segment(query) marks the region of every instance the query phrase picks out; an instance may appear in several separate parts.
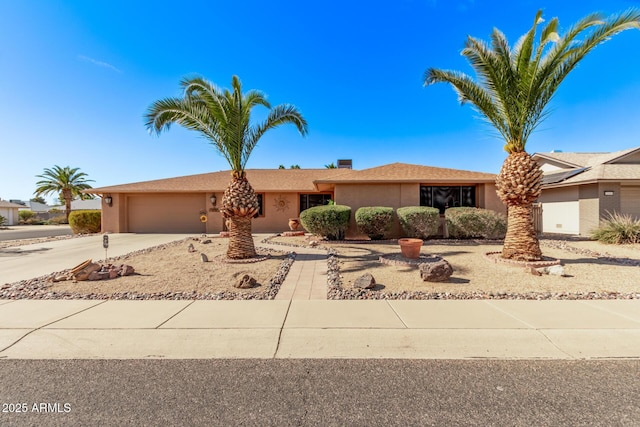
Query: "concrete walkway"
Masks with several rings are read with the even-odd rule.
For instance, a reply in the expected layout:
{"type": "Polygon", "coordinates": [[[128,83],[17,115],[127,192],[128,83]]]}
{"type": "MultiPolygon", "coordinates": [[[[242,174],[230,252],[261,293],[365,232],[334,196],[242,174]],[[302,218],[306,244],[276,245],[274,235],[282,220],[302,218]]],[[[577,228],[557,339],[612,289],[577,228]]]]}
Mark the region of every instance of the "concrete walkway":
{"type": "Polygon", "coordinates": [[[327,251],[323,249],[319,249],[298,247],[290,247],[279,245],[265,243],[261,243],[256,246],[279,250],[291,250],[297,253],[296,259],[280,288],[279,292],[276,296],[276,300],[327,300],[327,251]]]}
{"type": "Polygon", "coordinates": [[[310,300],[246,301],[92,301],[0,300],[0,358],[39,359],[126,359],[167,358],[190,359],[227,358],[384,358],[429,359],[560,359],[640,358],[640,300],[588,301],[327,301],[310,300]]]}

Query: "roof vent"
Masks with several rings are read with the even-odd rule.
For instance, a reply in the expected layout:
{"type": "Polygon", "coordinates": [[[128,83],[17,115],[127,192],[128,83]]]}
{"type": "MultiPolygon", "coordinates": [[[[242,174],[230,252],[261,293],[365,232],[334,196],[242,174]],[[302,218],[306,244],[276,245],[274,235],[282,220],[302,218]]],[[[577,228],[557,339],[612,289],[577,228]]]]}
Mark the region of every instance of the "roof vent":
{"type": "Polygon", "coordinates": [[[561,153],[564,151],[559,149],[555,149],[550,151],[552,152],[550,153],[561,153]]]}
{"type": "Polygon", "coordinates": [[[340,159],[338,160],[337,161],[337,168],[353,169],[352,168],[352,160],[350,159],[340,159]]]}

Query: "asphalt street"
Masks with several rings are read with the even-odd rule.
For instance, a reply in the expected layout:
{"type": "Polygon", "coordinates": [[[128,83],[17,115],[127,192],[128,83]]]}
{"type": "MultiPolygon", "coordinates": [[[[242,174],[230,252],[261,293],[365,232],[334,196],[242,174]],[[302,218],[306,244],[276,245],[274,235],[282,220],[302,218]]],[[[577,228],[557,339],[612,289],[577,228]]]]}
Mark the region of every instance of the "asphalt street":
{"type": "Polygon", "coordinates": [[[71,235],[72,231],[68,225],[54,225],[50,226],[44,225],[41,226],[33,225],[31,226],[10,226],[4,229],[0,229],[0,241],[23,239],[27,239],[56,236],[71,235]]]}
{"type": "Polygon", "coordinates": [[[150,425],[230,426],[234,425],[285,426],[376,426],[403,425],[562,426],[603,425],[640,426],[640,361],[500,361],[368,360],[300,360],[84,360],[50,361],[5,360],[0,363],[0,426],[99,425],[103,426],[150,425]],[[16,413],[17,407],[24,408],[25,412],[16,413]]]}

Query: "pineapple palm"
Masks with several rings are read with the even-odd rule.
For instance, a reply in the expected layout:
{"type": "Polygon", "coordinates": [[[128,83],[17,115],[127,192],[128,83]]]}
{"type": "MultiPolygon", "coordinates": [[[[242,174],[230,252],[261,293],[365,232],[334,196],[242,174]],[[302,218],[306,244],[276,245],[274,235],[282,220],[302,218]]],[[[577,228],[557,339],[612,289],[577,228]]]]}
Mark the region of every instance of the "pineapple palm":
{"type": "Polygon", "coordinates": [[[71,209],[71,201],[76,197],[86,200],[94,197],[81,191],[92,188],[88,183],[94,181],[86,179],[87,174],[83,172],[79,172],[79,168],[61,167],[56,165],[51,169],[45,168],[43,174],[35,176],[43,179],[36,183],[37,187],[34,193],[36,197],[47,195],[53,193],[58,194],[60,201],[65,203],[65,214],[67,223],[68,221],[71,209]]]}
{"type": "Polygon", "coordinates": [[[597,13],[587,16],[568,29],[562,37],[558,33],[558,19],[554,18],[543,26],[536,46],[535,42],[538,26],[543,22],[541,10],[537,12],[532,28],[519,39],[515,46],[510,47],[504,34],[497,29],[492,32],[490,44],[469,36],[461,53],[467,59],[477,75],[477,81],[459,71],[430,68],[425,72],[425,86],[442,82],[451,84],[458,95],[461,104],[470,103],[495,128],[506,142],[504,148],[508,155],[496,179],[497,193],[508,209],[508,228],[502,253],[502,257],[517,260],[538,260],[542,258],[540,247],[533,224],[532,204],[540,195],[542,173],[537,164],[525,150],[526,143],[533,130],[542,122],[549,112],[547,106],[562,81],[591,50],[617,33],[629,29],[640,29],[640,11],[633,9],[606,18],[597,13]]]}
{"type": "Polygon", "coordinates": [[[251,219],[258,211],[259,207],[256,195],[246,177],[245,166],[253,150],[266,131],[284,124],[294,124],[303,136],[307,133],[307,122],[294,106],[286,104],[271,107],[263,93],[253,89],[243,94],[240,79],[236,76],[232,76],[232,91],[223,90],[201,77],[183,79],[180,84],[184,94],[183,98],[167,98],[156,101],[149,108],[145,116],[147,129],[159,135],[164,130],[168,130],[172,123],[177,123],[189,130],[196,131],[206,138],[222,155],[228,162],[232,170],[231,182],[225,192],[221,202],[221,211],[224,218],[228,219],[230,236],[227,255],[231,259],[243,259],[255,257],[256,253],[251,232],[251,219]],[[250,121],[252,108],[259,105],[269,108],[269,114],[263,122],[253,124],[250,121]]]}

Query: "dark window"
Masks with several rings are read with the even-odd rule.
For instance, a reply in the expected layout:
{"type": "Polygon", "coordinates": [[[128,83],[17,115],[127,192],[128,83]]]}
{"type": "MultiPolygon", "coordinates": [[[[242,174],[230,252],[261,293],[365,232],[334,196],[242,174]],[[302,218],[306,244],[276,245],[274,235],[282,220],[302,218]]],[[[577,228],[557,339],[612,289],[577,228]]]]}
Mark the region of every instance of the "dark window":
{"type": "Polygon", "coordinates": [[[258,200],[259,208],[258,213],[255,214],[254,217],[255,218],[264,216],[263,195],[264,194],[259,193],[260,194],[256,194],[258,200]]]}
{"type": "Polygon", "coordinates": [[[445,209],[451,207],[475,207],[475,186],[420,186],[420,205],[434,207],[439,209],[441,214],[444,213],[445,209]]]}
{"type": "Polygon", "coordinates": [[[312,207],[324,205],[327,205],[331,199],[331,194],[300,194],[300,212],[312,207]]]}

